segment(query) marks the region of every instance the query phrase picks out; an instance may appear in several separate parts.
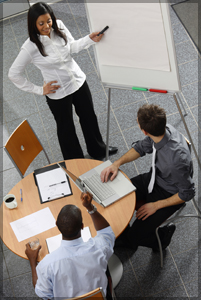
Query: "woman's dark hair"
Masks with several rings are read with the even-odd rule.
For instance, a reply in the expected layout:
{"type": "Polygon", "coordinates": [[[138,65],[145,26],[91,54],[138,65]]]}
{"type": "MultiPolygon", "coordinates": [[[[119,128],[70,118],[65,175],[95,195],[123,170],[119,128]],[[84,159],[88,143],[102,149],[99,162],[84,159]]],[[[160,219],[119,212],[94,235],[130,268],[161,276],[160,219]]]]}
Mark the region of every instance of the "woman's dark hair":
{"type": "Polygon", "coordinates": [[[137,115],[139,124],[141,129],[145,130],[145,131],[154,136],[160,136],[164,134],[165,133],[166,123],[166,114],[164,109],[157,105],[151,104],[144,104],[143,106],[139,108],[137,115]]]}
{"type": "Polygon", "coordinates": [[[57,25],[56,18],[51,7],[45,3],[43,2],[38,2],[30,7],[28,13],[28,31],[30,39],[33,43],[35,43],[38,48],[40,52],[43,56],[47,56],[47,55],[44,50],[43,44],[40,41],[39,36],[39,32],[36,25],[36,22],[39,16],[43,15],[48,13],[51,17],[52,21],[52,27],[57,35],[65,40],[65,44],[67,43],[67,39],[65,34],[61,32],[57,25]]]}

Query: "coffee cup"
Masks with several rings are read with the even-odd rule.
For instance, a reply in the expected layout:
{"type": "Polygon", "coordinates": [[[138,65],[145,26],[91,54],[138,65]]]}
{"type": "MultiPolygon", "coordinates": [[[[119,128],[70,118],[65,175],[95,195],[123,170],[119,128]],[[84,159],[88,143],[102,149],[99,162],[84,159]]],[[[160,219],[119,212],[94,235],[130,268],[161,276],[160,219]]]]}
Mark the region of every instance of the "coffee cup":
{"type": "Polygon", "coordinates": [[[11,194],[9,194],[5,196],[3,200],[6,206],[10,209],[16,208],[17,207],[17,203],[15,195],[11,194]]]}

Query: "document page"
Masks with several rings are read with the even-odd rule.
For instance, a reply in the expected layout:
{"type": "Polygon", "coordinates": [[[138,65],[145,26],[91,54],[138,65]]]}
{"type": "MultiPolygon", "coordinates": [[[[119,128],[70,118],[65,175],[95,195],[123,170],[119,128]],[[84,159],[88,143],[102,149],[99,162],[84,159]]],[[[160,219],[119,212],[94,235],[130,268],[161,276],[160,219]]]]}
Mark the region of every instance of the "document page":
{"type": "Polygon", "coordinates": [[[40,233],[50,229],[56,226],[56,222],[54,217],[49,208],[50,207],[48,207],[22,218],[10,223],[11,226],[15,234],[18,241],[19,242],[36,235],[40,233]]]}
{"type": "Polygon", "coordinates": [[[87,4],[90,13],[92,28],[97,31],[108,25],[109,29],[105,33],[101,42],[96,45],[96,49],[98,56],[101,65],[156,70],[170,72],[170,65],[163,19],[161,8],[162,3],[158,0],[154,1],[132,1],[128,3],[110,1],[106,3],[95,1],[87,4]]]}
{"type": "MultiPolygon", "coordinates": [[[[57,247],[58,249],[61,243],[62,237],[62,236],[60,233],[59,235],[51,237],[52,238],[47,238],[46,241],[49,252],[50,253],[57,249],[57,247]]],[[[91,235],[89,227],[85,227],[82,231],[81,229],[81,235],[84,242],[87,242],[91,236],[91,235]]]]}
{"type": "Polygon", "coordinates": [[[44,202],[57,199],[62,197],[67,196],[72,194],[69,182],[65,174],[60,168],[56,168],[39,174],[36,174],[36,178],[41,197],[41,201],[44,202]]]}

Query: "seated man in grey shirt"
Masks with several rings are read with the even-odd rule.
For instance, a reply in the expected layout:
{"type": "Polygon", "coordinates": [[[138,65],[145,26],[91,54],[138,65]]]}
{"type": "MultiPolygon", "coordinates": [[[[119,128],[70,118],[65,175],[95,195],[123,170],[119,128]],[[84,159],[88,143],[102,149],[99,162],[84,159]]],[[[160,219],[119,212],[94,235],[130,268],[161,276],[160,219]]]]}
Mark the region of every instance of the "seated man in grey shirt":
{"type": "MultiPolygon", "coordinates": [[[[183,135],[178,132],[174,127],[166,123],[166,114],[163,108],[156,105],[152,105],[144,104],[138,111],[137,116],[138,124],[145,137],[144,139],[133,143],[131,149],[124,155],[110,166],[102,171],[101,176],[102,182],[107,182],[108,179],[113,180],[117,174],[119,167],[124,164],[135,160],[149,153],[156,152],[154,162],[152,158],[152,169],[147,173],[141,174],[131,179],[132,183],[136,186],[136,219],[131,227],[129,225],[121,236],[117,239],[115,245],[127,246],[136,250],[138,246],[145,246],[157,251],[158,245],[155,233],[155,229],[164,221],[183,205],[184,201],[189,201],[195,194],[194,182],[192,181],[193,169],[190,152],[186,141],[183,135]]],[[[159,235],[164,249],[169,245],[172,236],[175,230],[175,224],[170,224],[159,229],[159,235]]]]}

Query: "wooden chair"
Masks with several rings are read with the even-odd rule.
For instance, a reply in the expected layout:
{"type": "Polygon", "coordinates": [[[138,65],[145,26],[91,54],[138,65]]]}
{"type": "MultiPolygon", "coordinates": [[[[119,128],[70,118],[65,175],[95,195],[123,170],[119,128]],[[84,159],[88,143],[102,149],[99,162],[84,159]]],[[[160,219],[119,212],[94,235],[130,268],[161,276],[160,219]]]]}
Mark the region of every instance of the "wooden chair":
{"type": "MultiPolygon", "coordinates": [[[[106,298],[103,291],[102,287],[100,287],[92,291],[81,296],[76,297],[74,298],[70,298],[70,299],[71,300],[78,300],[85,299],[89,299],[93,300],[92,299],[96,300],[99,299],[106,300],[106,298]]],[[[69,297],[68,299],[64,299],[66,300],[69,300],[69,297]]]]}
{"type": "Polygon", "coordinates": [[[4,149],[8,155],[18,171],[21,177],[23,178],[25,173],[27,169],[31,163],[39,153],[43,150],[47,159],[47,160],[50,165],[50,161],[42,145],[31,127],[28,121],[29,120],[24,120],[15,130],[11,135],[6,143],[4,147],[4,149]]]}
{"type": "MultiPolygon", "coordinates": [[[[96,300],[97,299],[107,300],[104,294],[102,287],[100,287],[90,292],[80,296],[74,298],[70,298],[71,300],[75,300],[88,299],[88,298],[96,300]]],[[[106,273],[108,280],[108,284],[107,293],[110,294],[109,299],[117,300],[114,292],[113,281],[112,274],[110,273],[110,269],[108,264],[108,267],[106,271],[106,273]]],[[[69,299],[64,299],[67,300],[69,299]]]]}
{"type": "MultiPolygon", "coordinates": [[[[169,224],[180,218],[193,217],[200,219],[201,219],[201,211],[200,211],[198,206],[195,200],[195,198],[192,198],[191,200],[197,212],[197,214],[190,214],[180,215],[180,214],[186,206],[188,204],[185,202],[178,211],[177,211],[170,217],[159,226],[157,227],[155,231],[158,242],[159,247],[160,255],[161,268],[163,268],[163,252],[161,243],[160,238],[158,233],[158,229],[163,225],[164,226],[169,224]]],[[[191,144],[186,137],[183,138],[185,138],[189,148],[189,149],[191,153],[191,144]]]]}

